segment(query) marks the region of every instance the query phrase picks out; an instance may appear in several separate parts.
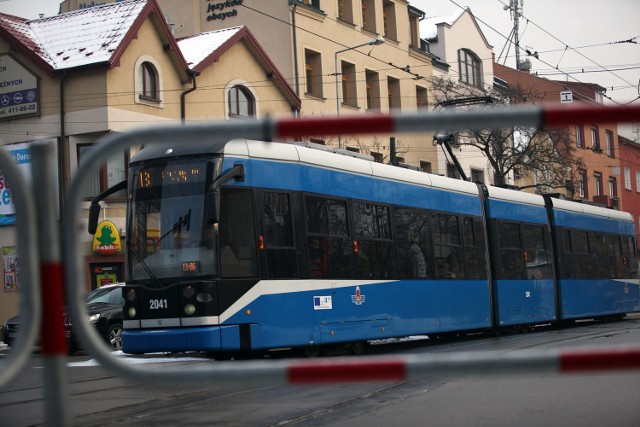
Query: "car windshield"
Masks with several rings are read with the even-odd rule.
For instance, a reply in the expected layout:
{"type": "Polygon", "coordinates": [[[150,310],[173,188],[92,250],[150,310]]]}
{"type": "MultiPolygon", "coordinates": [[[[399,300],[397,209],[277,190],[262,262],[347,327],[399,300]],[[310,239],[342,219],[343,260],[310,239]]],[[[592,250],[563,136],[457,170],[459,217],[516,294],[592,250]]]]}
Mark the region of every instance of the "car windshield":
{"type": "Polygon", "coordinates": [[[115,287],[99,288],[91,292],[86,296],[85,301],[88,304],[102,303],[109,304],[122,304],[122,288],[118,286],[115,287]]]}

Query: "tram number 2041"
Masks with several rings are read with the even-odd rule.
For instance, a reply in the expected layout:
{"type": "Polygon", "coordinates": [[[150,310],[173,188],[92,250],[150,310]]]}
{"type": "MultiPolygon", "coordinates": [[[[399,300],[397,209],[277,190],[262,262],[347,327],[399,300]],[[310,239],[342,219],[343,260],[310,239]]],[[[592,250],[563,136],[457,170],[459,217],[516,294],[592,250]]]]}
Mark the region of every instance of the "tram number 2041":
{"type": "Polygon", "coordinates": [[[149,306],[150,310],[154,310],[167,309],[168,307],[168,303],[167,299],[150,299],[149,302],[150,308],[149,306]]]}

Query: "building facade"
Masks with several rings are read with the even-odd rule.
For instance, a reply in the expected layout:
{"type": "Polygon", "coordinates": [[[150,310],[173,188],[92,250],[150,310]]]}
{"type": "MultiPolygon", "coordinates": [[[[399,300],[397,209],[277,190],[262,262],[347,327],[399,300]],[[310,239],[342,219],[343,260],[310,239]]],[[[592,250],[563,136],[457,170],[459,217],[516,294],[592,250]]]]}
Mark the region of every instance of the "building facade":
{"type": "MultiPolygon", "coordinates": [[[[566,128],[571,138],[571,143],[576,148],[575,155],[583,159],[584,167],[574,171],[577,178],[575,188],[570,186],[561,193],[570,198],[604,205],[610,208],[619,209],[619,168],[620,162],[617,145],[617,123],[593,123],[589,125],[578,125],[566,128]]],[[[593,84],[574,84],[545,79],[495,63],[494,68],[494,75],[527,96],[527,103],[539,104],[545,102],[570,104],[601,104],[603,88],[593,84]]],[[[516,181],[516,185],[527,185],[536,177],[523,176],[519,178],[522,182],[516,181]]]]}
{"type": "MultiPolygon", "coordinates": [[[[198,33],[224,29],[235,26],[246,26],[254,35],[301,101],[300,116],[309,116],[386,113],[390,111],[414,112],[429,107],[433,56],[428,52],[420,35],[420,21],[425,14],[405,0],[281,0],[268,2],[261,0],[233,0],[224,2],[209,0],[157,0],[176,38],[180,39],[198,33]]],[[[395,139],[398,161],[416,166],[433,164],[436,158],[431,135],[385,135],[367,137],[348,135],[316,135],[311,141],[372,155],[376,160],[388,163],[391,159],[391,138],[395,139]]],[[[67,0],[61,4],[61,10],[73,10],[87,6],[87,1],[67,0]]]]}
{"type": "MultiPolygon", "coordinates": [[[[462,108],[473,108],[483,104],[487,94],[493,88],[493,48],[487,41],[470,9],[460,9],[449,17],[432,17],[421,22],[422,35],[427,43],[427,49],[438,58],[434,63],[434,109],[439,110],[454,110],[462,108]],[[443,82],[449,81],[457,86],[452,91],[443,82]],[[469,102],[454,102],[464,100],[469,102]]],[[[493,183],[491,166],[480,150],[469,145],[461,144],[456,139],[455,154],[466,175],[474,182],[493,183]]],[[[441,149],[437,149],[437,172],[452,177],[459,176],[449,156],[441,149]]],[[[443,128],[442,133],[449,132],[443,128]]]]}
{"type": "MultiPolygon", "coordinates": [[[[94,145],[106,135],[142,127],[216,120],[244,120],[268,116],[293,116],[300,108],[300,100],[246,26],[206,33],[176,41],[156,0],[134,0],[74,11],[53,17],[30,21],[14,16],[0,14],[0,66],[3,83],[0,96],[23,101],[0,110],[0,143],[17,158],[35,140],[46,140],[56,146],[59,179],[54,186],[58,194],[59,210],[51,213],[59,218],[64,214],[64,197],[77,168],[94,145]]],[[[79,235],[85,255],[87,290],[107,282],[124,280],[124,253],[122,249],[105,251],[95,245],[91,235],[79,235]]],[[[0,213],[0,242],[6,263],[4,292],[0,293],[0,323],[15,314],[18,308],[19,283],[10,283],[15,263],[15,212],[0,213]]],[[[133,147],[95,167],[95,174],[84,185],[85,210],[93,197],[127,177],[127,163],[139,148],[133,147]]],[[[116,193],[103,203],[100,218],[108,221],[113,227],[110,232],[126,241],[124,197],[116,193]]]]}

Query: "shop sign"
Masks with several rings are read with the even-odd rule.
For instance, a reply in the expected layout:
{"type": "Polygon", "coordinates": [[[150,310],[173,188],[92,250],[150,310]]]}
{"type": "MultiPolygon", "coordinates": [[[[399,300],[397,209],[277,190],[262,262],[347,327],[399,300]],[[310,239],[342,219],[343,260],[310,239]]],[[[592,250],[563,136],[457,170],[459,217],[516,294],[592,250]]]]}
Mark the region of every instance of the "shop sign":
{"type": "Polygon", "coordinates": [[[238,15],[238,11],[237,7],[242,6],[244,0],[227,0],[223,1],[219,0],[208,0],[208,4],[206,12],[207,16],[207,21],[217,21],[215,20],[223,21],[227,18],[234,17],[238,15]]]}
{"type": "Polygon", "coordinates": [[[94,252],[103,255],[110,255],[115,254],[121,251],[121,242],[118,230],[114,224],[110,221],[106,220],[98,224],[96,233],[94,236],[92,247],[94,252]]]}
{"type": "Polygon", "coordinates": [[[23,115],[32,115],[38,113],[38,81],[37,77],[19,63],[11,56],[3,53],[0,57],[0,119],[5,119],[23,115]]]}

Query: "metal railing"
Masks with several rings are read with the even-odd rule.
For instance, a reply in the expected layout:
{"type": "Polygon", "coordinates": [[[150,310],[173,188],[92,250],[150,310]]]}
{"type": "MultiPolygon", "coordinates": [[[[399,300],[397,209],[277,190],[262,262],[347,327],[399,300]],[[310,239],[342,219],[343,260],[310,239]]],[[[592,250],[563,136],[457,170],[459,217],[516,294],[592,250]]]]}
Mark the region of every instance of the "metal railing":
{"type": "MultiPolygon", "coordinates": [[[[40,326],[40,278],[38,264],[42,272],[42,286],[53,292],[62,292],[62,270],[66,273],[64,285],[72,318],[80,319],[89,317],[83,299],[85,290],[79,242],[86,229],[81,217],[82,186],[94,171],[95,165],[130,147],[174,142],[178,140],[205,140],[214,134],[221,139],[245,138],[269,141],[279,138],[341,134],[371,134],[432,131],[440,129],[478,129],[510,127],[514,124],[533,127],[546,127],[605,122],[640,122],[640,106],[592,107],[577,108],[553,105],[513,109],[486,109],[469,112],[366,115],[301,119],[269,119],[252,122],[226,122],[201,125],[166,126],[136,130],[129,133],[109,135],[92,149],[72,180],[67,196],[61,236],[43,235],[35,245],[35,232],[41,233],[48,228],[56,229],[49,200],[39,201],[36,227],[34,196],[15,168],[0,149],[0,168],[10,180],[15,193],[18,240],[23,288],[22,333],[8,359],[0,374],[0,387],[12,378],[24,367],[40,326]],[[63,242],[62,249],[54,247],[52,242],[63,242]]],[[[552,372],[556,373],[640,369],[640,347],[543,351],[526,351],[508,354],[485,353],[387,357],[362,357],[351,359],[253,361],[199,365],[188,369],[129,364],[111,355],[111,350],[88,322],[76,321],[74,327],[84,349],[102,365],[116,374],[131,380],[158,383],[201,385],[215,383],[288,384],[366,381],[399,381],[451,373],[476,375],[552,372]]],[[[50,362],[45,364],[46,420],[54,425],[68,425],[66,383],[61,365],[66,355],[66,342],[61,330],[62,324],[61,307],[44,310],[43,354],[50,362]]],[[[32,157],[34,169],[33,188],[44,188],[56,179],[49,175],[52,156],[41,146],[34,143],[32,157]]]]}

